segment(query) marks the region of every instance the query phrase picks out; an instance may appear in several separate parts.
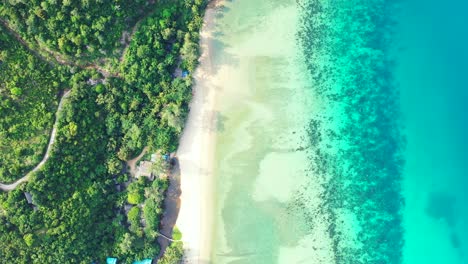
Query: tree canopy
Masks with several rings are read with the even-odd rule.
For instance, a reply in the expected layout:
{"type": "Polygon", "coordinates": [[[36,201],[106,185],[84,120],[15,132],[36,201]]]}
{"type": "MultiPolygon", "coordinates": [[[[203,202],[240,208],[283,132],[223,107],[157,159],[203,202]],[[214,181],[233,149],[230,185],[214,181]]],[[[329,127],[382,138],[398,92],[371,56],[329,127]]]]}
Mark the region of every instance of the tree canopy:
{"type": "Polygon", "coordinates": [[[0,16],[5,21],[26,40],[39,46],[65,54],[77,57],[85,56],[104,57],[112,53],[114,49],[123,46],[120,42],[124,30],[130,30],[138,18],[154,7],[145,0],[120,1],[104,0],[95,1],[85,0],[74,1],[68,0],[61,1],[53,0],[38,1],[34,0],[26,1],[1,1],[0,6],[0,16]]]}
{"type": "Polygon", "coordinates": [[[42,61],[32,54],[19,43],[1,27],[0,36],[0,182],[11,182],[35,166],[41,160],[48,142],[54,119],[54,114],[57,108],[60,90],[64,88],[69,74],[65,68],[52,66],[46,62],[42,61]]]}

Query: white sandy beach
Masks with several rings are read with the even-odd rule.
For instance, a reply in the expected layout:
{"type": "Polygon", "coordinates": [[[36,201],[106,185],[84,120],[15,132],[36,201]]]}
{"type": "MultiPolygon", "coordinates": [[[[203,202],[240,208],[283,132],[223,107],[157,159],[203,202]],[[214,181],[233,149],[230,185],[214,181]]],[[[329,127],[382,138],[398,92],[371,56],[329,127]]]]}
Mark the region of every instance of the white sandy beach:
{"type": "Polygon", "coordinates": [[[213,186],[214,182],[213,175],[213,166],[216,120],[214,74],[211,61],[212,44],[211,40],[214,29],[215,10],[210,8],[206,11],[203,29],[201,33],[201,44],[202,54],[200,60],[200,64],[195,72],[194,96],[191,103],[189,116],[182,136],[177,154],[179,160],[181,176],[181,205],[176,225],[182,233],[185,253],[184,263],[207,263],[210,258],[210,245],[212,237],[212,227],[213,223],[212,216],[213,186]]]}

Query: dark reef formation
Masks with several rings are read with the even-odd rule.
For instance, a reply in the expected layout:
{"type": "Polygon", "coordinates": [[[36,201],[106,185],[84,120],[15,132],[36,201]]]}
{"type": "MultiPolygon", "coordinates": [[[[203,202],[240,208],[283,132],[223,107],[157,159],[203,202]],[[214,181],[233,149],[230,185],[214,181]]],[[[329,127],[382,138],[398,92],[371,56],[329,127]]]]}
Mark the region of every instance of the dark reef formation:
{"type": "Polygon", "coordinates": [[[333,238],[336,263],[401,263],[403,239],[403,231],[401,225],[401,209],[404,203],[401,194],[401,179],[404,160],[402,154],[405,143],[399,119],[399,96],[392,72],[394,65],[391,52],[398,1],[373,0],[335,1],[310,0],[301,2],[303,27],[298,37],[304,51],[304,55],[309,73],[312,77],[312,92],[322,101],[324,106],[312,119],[309,125],[309,142],[312,147],[309,152],[311,160],[311,177],[323,179],[325,189],[323,210],[329,217],[329,235],[333,238]],[[353,228],[354,235],[347,234],[342,226],[343,214],[351,214],[360,228],[353,228]]]}

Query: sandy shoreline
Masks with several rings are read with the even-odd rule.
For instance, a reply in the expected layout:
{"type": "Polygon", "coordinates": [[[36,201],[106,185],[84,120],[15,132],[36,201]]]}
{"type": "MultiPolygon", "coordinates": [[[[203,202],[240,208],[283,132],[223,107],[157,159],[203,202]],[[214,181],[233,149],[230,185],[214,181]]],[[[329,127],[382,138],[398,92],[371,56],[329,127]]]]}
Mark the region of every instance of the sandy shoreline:
{"type": "Polygon", "coordinates": [[[203,28],[200,35],[200,41],[202,53],[200,60],[200,64],[194,74],[195,79],[194,96],[190,105],[190,113],[182,136],[177,154],[180,166],[181,180],[181,204],[176,226],[182,231],[185,254],[184,263],[208,263],[211,251],[212,229],[213,187],[214,183],[213,170],[216,116],[215,105],[215,89],[213,84],[214,74],[211,61],[212,43],[212,35],[214,30],[215,6],[210,4],[205,15],[203,28]]]}

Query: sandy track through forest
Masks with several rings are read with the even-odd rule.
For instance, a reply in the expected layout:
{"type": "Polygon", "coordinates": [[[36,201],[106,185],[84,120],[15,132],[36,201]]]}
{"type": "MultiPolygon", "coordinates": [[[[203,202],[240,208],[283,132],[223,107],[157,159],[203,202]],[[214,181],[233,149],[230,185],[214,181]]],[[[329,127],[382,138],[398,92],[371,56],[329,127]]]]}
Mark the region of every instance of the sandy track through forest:
{"type": "Polygon", "coordinates": [[[46,163],[49,158],[49,155],[52,148],[55,142],[57,130],[58,122],[59,115],[63,107],[64,98],[65,100],[69,95],[71,91],[72,90],[68,90],[62,96],[57,109],[55,120],[49,141],[46,152],[43,158],[32,170],[27,173],[21,178],[14,182],[10,184],[6,184],[0,183],[0,190],[5,191],[10,191],[14,189],[20,184],[24,182],[28,181],[31,174],[37,171],[46,163]]]}

